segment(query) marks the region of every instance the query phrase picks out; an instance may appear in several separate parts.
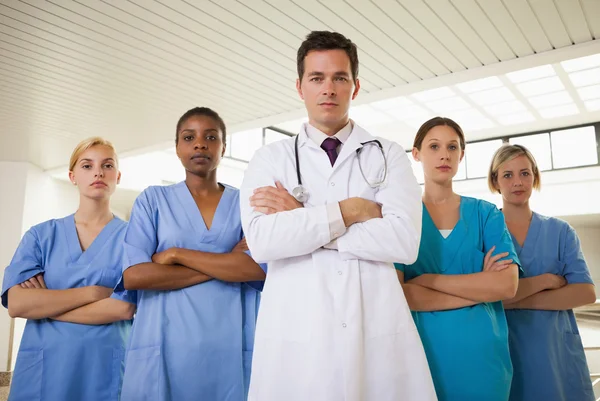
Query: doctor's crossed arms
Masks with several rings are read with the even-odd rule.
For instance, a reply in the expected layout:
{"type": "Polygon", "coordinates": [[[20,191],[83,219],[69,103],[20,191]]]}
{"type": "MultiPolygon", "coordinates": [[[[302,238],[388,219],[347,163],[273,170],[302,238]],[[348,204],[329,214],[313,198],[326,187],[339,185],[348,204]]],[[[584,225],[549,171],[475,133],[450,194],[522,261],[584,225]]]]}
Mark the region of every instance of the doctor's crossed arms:
{"type": "MultiPolygon", "coordinates": [[[[268,215],[280,212],[289,211],[298,208],[304,207],[304,205],[294,198],[283,186],[279,181],[276,181],[274,186],[261,187],[256,189],[250,199],[250,203],[254,211],[268,215]]],[[[382,218],[381,205],[373,201],[357,197],[353,197],[339,202],[340,207],[345,226],[348,227],[356,223],[367,221],[373,218],[382,218]]]]}

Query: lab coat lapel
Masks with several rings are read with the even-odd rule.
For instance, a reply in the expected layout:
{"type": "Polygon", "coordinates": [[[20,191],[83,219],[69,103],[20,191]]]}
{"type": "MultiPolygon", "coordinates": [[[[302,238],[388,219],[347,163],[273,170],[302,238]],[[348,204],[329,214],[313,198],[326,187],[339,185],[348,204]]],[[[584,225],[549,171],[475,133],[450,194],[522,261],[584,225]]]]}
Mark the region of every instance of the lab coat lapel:
{"type": "Polygon", "coordinates": [[[316,172],[320,175],[323,180],[328,180],[333,170],[326,152],[322,148],[309,138],[306,132],[306,126],[304,123],[298,137],[298,145],[300,172],[303,183],[308,183],[311,179],[314,180],[313,174],[316,172]]]}
{"type": "Polygon", "coordinates": [[[365,130],[356,124],[354,122],[354,126],[352,131],[346,142],[342,147],[342,149],[333,167],[333,173],[344,164],[347,159],[356,154],[356,150],[362,147],[362,143],[376,139],[365,130]]]}

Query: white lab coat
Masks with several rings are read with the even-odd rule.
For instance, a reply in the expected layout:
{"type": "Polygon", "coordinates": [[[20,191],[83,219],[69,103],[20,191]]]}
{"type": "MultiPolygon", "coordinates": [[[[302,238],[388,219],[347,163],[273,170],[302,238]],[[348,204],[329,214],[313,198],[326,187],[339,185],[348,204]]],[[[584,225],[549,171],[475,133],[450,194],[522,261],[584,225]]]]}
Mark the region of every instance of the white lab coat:
{"type": "MultiPolygon", "coordinates": [[[[258,316],[250,388],[249,401],[429,401],[437,399],[423,348],[392,262],[411,264],[416,260],[420,241],[422,210],[421,193],[404,150],[396,143],[381,139],[388,162],[387,186],[372,190],[360,174],[356,153],[360,143],[376,139],[356,124],[352,133],[344,145],[333,167],[324,151],[307,137],[304,126],[299,137],[299,157],[303,183],[311,196],[303,208],[267,216],[253,211],[249,204],[249,198],[255,188],[270,186],[278,179],[290,193],[297,184],[293,138],[276,142],[257,151],[246,171],[240,194],[242,222],[248,245],[255,260],[268,263],[268,271],[258,316]],[[337,250],[322,248],[331,241],[326,204],[357,196],[382,203],[383,218],[352,225],[337,241],[337,250]]],[[[367,145],[361,153],[362,167],[371,183],[383,177],[383,158],[377,146],[367,145]]]]}

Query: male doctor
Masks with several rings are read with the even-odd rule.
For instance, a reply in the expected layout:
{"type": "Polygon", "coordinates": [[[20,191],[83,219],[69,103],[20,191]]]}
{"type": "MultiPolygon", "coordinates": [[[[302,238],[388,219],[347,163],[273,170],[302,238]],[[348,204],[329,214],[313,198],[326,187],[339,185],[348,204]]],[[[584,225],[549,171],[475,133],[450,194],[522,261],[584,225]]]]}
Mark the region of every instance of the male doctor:
{"type": "Polygon", "coordinates": [[[383,150],[373,141],[374,137],[350,120],[348,115],[350,104],[359,91],[357,47],[340,33],[316,31],[309,34],[297,53],[297,91],[305,103],[310,121],[299,130],[297,145],[293,137],[261,148],[252,159],[245,174],[240,196],[243,229],[253,257],[269,266],[257,323],[249,401],[431,401],[436,397],[423,348],[392,263],[412,264],[417,258],[421,229],[422,206],[420,190],[405,152],[398,144],[379,138],[383,150]],[[299,186],[297,170],[308,196],[301,204],[290,194],[299,186]]]}

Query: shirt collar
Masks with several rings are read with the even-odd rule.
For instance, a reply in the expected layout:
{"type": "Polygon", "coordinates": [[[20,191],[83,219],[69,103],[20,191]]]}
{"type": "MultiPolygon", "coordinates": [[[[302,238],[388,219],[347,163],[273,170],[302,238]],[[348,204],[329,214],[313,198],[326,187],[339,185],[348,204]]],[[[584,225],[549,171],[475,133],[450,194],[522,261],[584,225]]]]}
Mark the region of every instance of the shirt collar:
{"type": "MultiPolygon", "coordinates": [[[[324,133],[311,125],[312,124],[306,123],[306,134],[313,142],[319,146],[322,144],[325,139],[330,137],[324,133]]],[[[343,144],[346,142],[352,132],[353,127],[353,123],[350,119],[347,124],[333,136],[339,140],[343,144]]]]}

